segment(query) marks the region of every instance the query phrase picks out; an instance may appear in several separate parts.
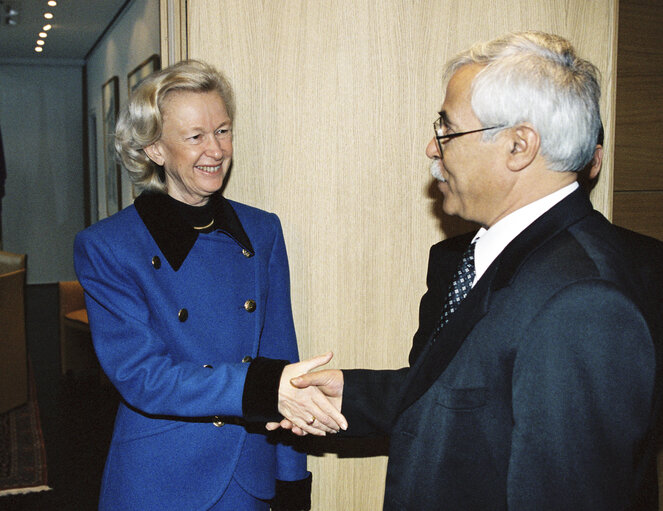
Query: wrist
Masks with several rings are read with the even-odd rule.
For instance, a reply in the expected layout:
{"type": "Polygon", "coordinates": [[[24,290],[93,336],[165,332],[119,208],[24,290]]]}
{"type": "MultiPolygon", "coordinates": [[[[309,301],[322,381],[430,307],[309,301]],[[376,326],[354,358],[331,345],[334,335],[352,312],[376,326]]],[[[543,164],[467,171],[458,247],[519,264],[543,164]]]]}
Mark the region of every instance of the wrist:
{"type": "Polygon", "coordinates": [[[312,475],[309,473],[307,477],[301,480],[293,481],[287,481],[277,480],[275,495],[270,504],[272,511],[306,511],[311,509],[311,489],[312,475]]]}
{"type": "Polygon", "coordinates": [[[278,411],[278,391],[282,372],[288,361],[258,357],[250,363],[246,377],[242,399],[242,405],[243,415],[246,420],[252,422],[278,422],[283,418],[278,411]]]}

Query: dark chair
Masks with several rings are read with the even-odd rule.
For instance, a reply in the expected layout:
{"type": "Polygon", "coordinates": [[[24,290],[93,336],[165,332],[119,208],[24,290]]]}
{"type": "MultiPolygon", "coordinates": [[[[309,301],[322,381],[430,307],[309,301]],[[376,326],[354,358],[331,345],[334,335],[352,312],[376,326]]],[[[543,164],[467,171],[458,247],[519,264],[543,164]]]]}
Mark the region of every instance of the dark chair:
{"type": "Polygon", "coordinates": [[[95,372],[99,369],[97,360],[93,349],[83,289],[78,281],[62,281],[58,283],[59,299],[60,339],[60,357],[62,374],[72,374],[76,375],[95,372]]]}
{"type": "Polygon", "coordinates": [[[0,414],[27,402],[28,394],[28,371],[25,314],[26,255],[0,251],[0,414]]]}

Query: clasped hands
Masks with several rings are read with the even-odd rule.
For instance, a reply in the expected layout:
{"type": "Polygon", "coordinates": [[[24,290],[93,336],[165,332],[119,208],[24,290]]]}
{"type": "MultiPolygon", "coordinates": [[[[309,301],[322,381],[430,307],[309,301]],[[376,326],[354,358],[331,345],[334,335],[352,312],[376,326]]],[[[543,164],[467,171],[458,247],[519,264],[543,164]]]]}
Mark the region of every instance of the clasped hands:
{"type": "Polygon", "coordinates": [[[342,402],[343,382],[343,375],[341,371],[331,369],[310,373],[310,371],[326,364],[332,359],[334,353],[330,352],[307,360],[287,365],[283,370],[280,381],[278,395],[278,410],[284,418],[281,422],[270,422],[266,424],[266,429],[271,431],[280,428],[291,430],[295,434],[301,436],[308,434],[323,436],[329,433],[337,433],[340,429],[347,430],[347,422],[345,418],[340,412],[342,402]]]}

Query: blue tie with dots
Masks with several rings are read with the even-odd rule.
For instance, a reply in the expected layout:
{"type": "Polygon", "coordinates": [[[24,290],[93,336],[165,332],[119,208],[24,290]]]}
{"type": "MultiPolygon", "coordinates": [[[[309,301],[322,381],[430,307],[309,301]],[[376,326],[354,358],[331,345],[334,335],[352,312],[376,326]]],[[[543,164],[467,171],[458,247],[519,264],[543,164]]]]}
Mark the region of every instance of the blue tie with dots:
{"type": "Polygon", "coordinates": [[[475,239],[468,247],[463,254],[460,262],[456,270],[449,286],[445,302],[443,306],[439,322],[433,335],[433,343],[442,327],[449,321],[451,316],[457,309],[470,290],[476,274],[474,259],[475,239]]]}

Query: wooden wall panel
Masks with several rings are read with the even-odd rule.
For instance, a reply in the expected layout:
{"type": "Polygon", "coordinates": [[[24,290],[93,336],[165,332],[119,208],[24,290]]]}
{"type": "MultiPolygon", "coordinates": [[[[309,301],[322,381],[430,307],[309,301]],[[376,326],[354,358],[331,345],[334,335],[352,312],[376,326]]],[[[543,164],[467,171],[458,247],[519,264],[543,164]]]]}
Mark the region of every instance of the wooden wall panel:
{"type": "Polygon", "coordinates": [[[614,179],[616,191],[663,190],[663,143],[661,137],[663,133],[663,52],[661,46],[661,27],[663,23],[663,3],[659,0],[621,0],[619,9],[618,63],[615,138],[615,168],[614,179]]]}
{"type": "Polygon", "coordinates": [[[661,138],[663,127],[663,50],[660,45],[661,25],[663,21],[663,4],[658,0],[621,0],[619,4],[619,35],[617,59],[618,64],[615,130],[615,155],[614,178],[615,188],[613,220],[617,224],[663,240],[663,145],[661,138]]]}
{"type": "Polygon", "coordinates": [[[663,191],[646,191],[642,192],[615,192],[614,197],[614,208],[613,219],[614,223],[627,228],[659,239],[663,241],[663,191]]]}
{"type": "MultiPolygon", "coordinates": [[[[334,349],[334,367],[394,368],[404,366],[417,321],[418,302],[424,290],[429,245],[468,226],[437,214],[439,205],[424,149],[432,135],[432,123],[443,100],[442,65],[449,57],[476,41],[495,37],[511,30],[536,29],[555,32],[570,38],[581,52],[600,67],[604,80],[603,112],[609,149],[612,131],[616,0],[418,0],[283,0],[276,2],[233,0],[187,0],[188,56],[208,60],[227,73],[235,88],[237,99],[234,164],[225,195],[280,214],[290,257],[293,305],[301,353],[304,357],[334,349]]],[[[307,440],[309,450],[334,452],[309,456],[309,466],[314,474],[314,509],[328,511],[381,509],[386,461],[379,444],[368,447],[307,440]]],[[[608,153],[601,179],[592,196],[598,208],[608,213],[611,205],[611,160],[608,153]]]]}

